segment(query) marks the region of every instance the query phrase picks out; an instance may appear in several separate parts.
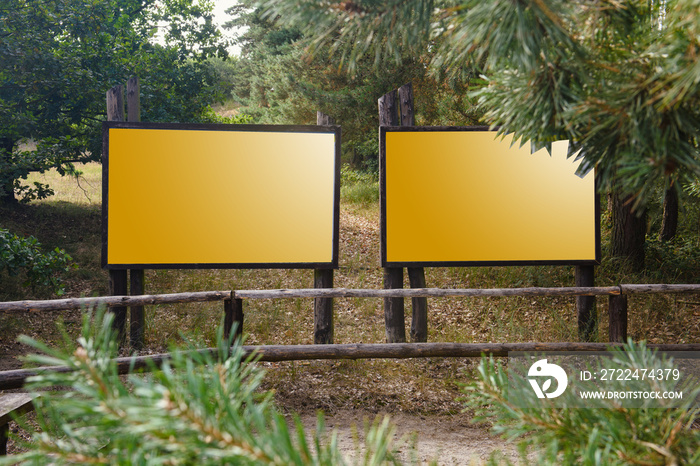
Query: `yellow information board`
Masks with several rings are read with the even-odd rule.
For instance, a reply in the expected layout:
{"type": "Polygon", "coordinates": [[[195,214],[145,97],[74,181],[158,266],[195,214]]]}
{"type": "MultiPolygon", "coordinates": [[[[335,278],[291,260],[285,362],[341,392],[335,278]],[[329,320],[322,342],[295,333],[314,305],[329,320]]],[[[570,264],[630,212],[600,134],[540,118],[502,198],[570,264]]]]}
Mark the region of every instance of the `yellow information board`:
{"type": "Polygon", "coordinates": [[[274,267],[323,268],[337,267],[338,253],[340,128],[315,126],[197,125],[129,123],[110,123],[104,126],[103,185],[103,265],[108,268],[251,268],[274,267]]]}
{"type": "Polygon", "coordinates": [[[544,149],[531,154],[530,144],[512,144],[512,136],[500,137],[493,131],[464,128],[398,128],[381,128],[381,182],[382,266],[421,266],[515,264],[592,264],[599,262],[599,214],[593,171],[581,177],[576,174],[579,162],[567,157],[568,141],[553,142],[551,153],[544,149]]]}

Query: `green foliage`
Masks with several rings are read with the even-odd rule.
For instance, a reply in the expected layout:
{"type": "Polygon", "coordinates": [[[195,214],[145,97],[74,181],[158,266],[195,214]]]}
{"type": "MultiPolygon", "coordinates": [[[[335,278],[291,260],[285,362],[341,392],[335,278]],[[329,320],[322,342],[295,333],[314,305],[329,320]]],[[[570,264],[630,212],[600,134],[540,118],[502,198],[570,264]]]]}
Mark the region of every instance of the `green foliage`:
{"type": "MultiPolygon", "coordinates": [[[[145,0],[57,0],[49,2],[37,0],[6,0],[0,8],[0,105],[0,200],[11,200],[29,173],[55,167],[61,172],[73,161],[99,160],[101,152],[100,124],[105,117],[105,92],[136,74],[141,78],[142,120],[147,121],[194,121],[214,98],[211,75],[203,64],[206,57],[225,53],[224,44],[212,21],[212,3],[205,0],[166,0],[158,3],[145,0]],[[36,149],[26,150],[19,143],[28,140],[36,141],[36,149]]],[[[41,198],[51,193],[43,186],[31,186],[18,193],[26,198],[41,198]]]]}
{"type": "Polygon", "coordinates": [[[0,272],[6,271],[11,276],[16,276],[23,272],[26,277],[25,286],[38,287],[49,287],[58,294],[63,294],[64,290],[59,277],[60,272],[67,272],[71,267],[73,260],[64,250],[57,248],[46,253],[42,252],[41,245],[37,239],[32,236],[21,238],[0,227],[0,272]]]}
{"type": "Polygon", "coordinates": [[[229,116],[223,116],[216,113],[211,107],[207,107],[205,111],[203,111],[198,121],[200,123],[232,124],[248,124],[253,122],[252,116],[244,114],[241,114],[229,116]]]}
{"type": "MultiPolygon", "coordinates": [[[[240,345],[223,339],[220,327],[217,350],[175,350],[159,370],[147,375],[131,374],[127,383],[119,376],[115,359],[118,349],[112,324],[114,314],[97,312],[94,321],[90,313],[85,314],[77,349],[71,352],[53,349],[25,336],[23,341],[44,352],[28,358],[38,365],[66,365],[72,372],[48,372],[30,379],[30,389],[34,394],[41,432],[35,435],[28,452],[0,460],[0,464],[54,464],[77,463],[126,464],[205,464],[344,465],[335,435],[325,444],[323,416],[319,414],[317,431],[309,441],[298,418],[294,419],[292,429],[272,403],[271,394],[259,391],[264,372],[250,357],[246,358],[240,345]],[[69,387],[61,391],[45,390],[56,386],[69,387]]],[[[367,436],[367,451],[361,464],[374,465],[396,463],[391,446],[393,429],[386,420],[374,424],[367,436]]]]}
{"type": "Polygon", "coordinates": [[[414,97],[418,124],[475,124],[479,122],[480,114],[466,91],[473,83],[474,74],[443,82],[428,75],[426,64],[430,59],[431,50],[426,48],[412,55],[403,50],[401,65],[386,59],[377,64],[369,57],[361,57],[356,62],[351,75],[343,71],[344,60],[331,52],[336,41],[311,50],[307,46],[315,31],[303,25],[283,25],[264,15],[253,0],[246,0],[228,11],[235,17],[228,25],[246,29],[236,38],[242,50],[241,58],[237,60],[235,69],[220,71],[220,75],[231,83],[226,88],[241,106],[241,111],[254,116],[256,121],[268,123],[301,124],[316,124],[316,110],[328,114],[343,127],[343,158],[359,169],[377,170],[378,152],[376,130],[378,123],[377,98],[411,81],[416,91],[414,97]]]}
{"type": "Polygon", "coordinates": [[[378,178],[376,173],[359,171],[353,169],[346,165],[341,167],[341,198],[345,201],[365,206],[379,203],[379,187],[378,178]]]}
{"type": "MultiPolygon", "coordinates": [[[[682,402],[671,407],[663,406],[664,400],[656,400],[659,407],[623,408],[617,400],[598,400],[601,405],[595,408],[566,408],[540,407],[534,404],[524,408],[523,399],[532,398],[532,391],[524,375],[515,375],[490,358],[483,357],[479,369],[479,380],[464,388],[468,397],[467,406],[476,412],[478,421],[493,422],[493,431],[511,439],[519,439],[522,452],[537,452],[536,464],[585,464],[589,465],[642,464],[697,464],[700,460],[700,432],[692,426],[700,417],[697,401],[700,390],[697,386],[686,386],[682,402]]],[[[623,350],[617,348],[611,362],[605,363],[598,359],[597,368],[612,367],[623,369],[677,369],[670,359],[663,358],[645,347],[644,343],[636,344],[630,341],[623,350]]],[[[679,390],[672,379],[654,380],[653,390],[679,390]]],[[[565,394],[574,397],[583,384],[577,377],[569,377],[569,385],[565,394]]]]}
{"type": "Polygon", "coordinates": [[[574,151],[581,150],[585,160],[584,169],[596,168],[601,189],[619,189],[635,196],[638,206],[650,200],[656,182],[670,182],[671,177],[700,173],[697,142],[699,135],[700,45],[697,40],[700,3],[696,0],[676,0],[652,2],[645,0],[571,2],[530,0],[398,1],[381,2],[362,0],[331,5],[311,1],[263,0],[266,18],[276,18],[287,27],[297,27],[310,38],[313,48],[339,50],[342,62],[352,70],[368,55],[378,62],[390,57],[398,62],[425,49],[433,51],[430,65],[437,74],[463,75],[466,69],[480,69],[487,84],[474,93],[491,124],[501,126],[499,131],[544,145],[556,139],[570,139],[574,151]]]}

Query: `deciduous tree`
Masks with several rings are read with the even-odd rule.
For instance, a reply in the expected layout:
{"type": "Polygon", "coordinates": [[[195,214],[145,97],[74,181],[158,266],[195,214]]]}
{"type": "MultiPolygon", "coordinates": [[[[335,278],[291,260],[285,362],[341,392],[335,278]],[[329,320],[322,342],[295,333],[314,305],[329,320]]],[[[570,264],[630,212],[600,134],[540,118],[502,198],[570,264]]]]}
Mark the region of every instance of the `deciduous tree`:
{"type": "Polygon", "coordinates": [[[70,169],[73,161],[99,160],[100,154],[100,121],[104,119],[104,94],[111,86],[122,83],[132,75],[140,75],[142,83],[143,120],[192,120],[200,117],[211,98],[207,93],[208,78],[201,63],[205,57],[225,51],[212,19],[212,3],[207,0],[100,0],[5,0],[0,9],[0,197],[5,202],[13,202],[16,196],[27,199],[50,195],[48,186],[23,187],[21,181],[30,171],[42,171],[55,167],[62,173],[70,169]],[[27,150],[21,143],[30,140],[36,143],[36,150],[27,150]]]}

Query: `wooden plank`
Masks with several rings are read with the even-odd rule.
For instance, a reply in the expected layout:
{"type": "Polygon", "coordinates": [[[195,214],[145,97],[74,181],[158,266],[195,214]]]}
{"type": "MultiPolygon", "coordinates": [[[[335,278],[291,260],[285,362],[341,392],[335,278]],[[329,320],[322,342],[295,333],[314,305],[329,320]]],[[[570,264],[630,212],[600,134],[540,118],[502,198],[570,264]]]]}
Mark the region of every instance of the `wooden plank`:
{"type": "Polygon", "coordinates": [[[0,456],[7,456],[7,443],[9,435],[9,422],[13,420],[17,417],[34,409],[31,395],[24,393],[9,393],[0,395],[0,456]]]}
{"type": "Polygon", "coordinates": [[[617,296],[609,296],[609,341],[614,342],[619,342],[624,343],[627,339],[628,309],[628,305],[627,296],[623,295],[617,296]]]}
{"type": "MultiPolygon", "coordinates": [[[[564,342],[558,343],[536,342],[524,343],[402,343],[378,344],[303,345],[284,345],[242,346],[245,357],[256,354],[260,361],[274,362],[279,361],[339,359],[362,359],[385,358],[400,359],[434,357],[475,357],[479,359],[482,355],[500,357],[507,357],[509,352],[540,352],[605,351],[612,347],[621,347],[620,343],[564,342]]],[[[21,388],[27,378],[50,371],[69,372],[68,367],[45,367],[32,369],[22,369],[0,372],[0,390],[21,388]]],[[[126,374],[133,370],[148,370],[152,367],[158,367],[171,358],[170,353],[152,355],[116,358],[117,369],[120,374],[126,374]]],[[[700,344],[648,344],[648,348],[663,352],[685,352],[700,351],[700,344]]],[[[196,351],[196,353],[218,355],[218,348],[208,348],[196,351]]]]}
{"type": "MultiPolygon", "coordinates": [[[[578,329],[579,339],[583,341],[595,341],[596,337],[597,323],[596,301],[594,296],[583,296],[576,296],[576,307],[578,322],[578,329]]],[[[575,267],[575,287],[594,287],[594,266],[590,265],[580,265],[575,267]]]]}
{"type": "Polygon", "coordinates": [[[32,396],[26,393],[9,393],[0,395],[0,426],[2,426],[13,420],[17,416],[33,410],[32,396]]]}

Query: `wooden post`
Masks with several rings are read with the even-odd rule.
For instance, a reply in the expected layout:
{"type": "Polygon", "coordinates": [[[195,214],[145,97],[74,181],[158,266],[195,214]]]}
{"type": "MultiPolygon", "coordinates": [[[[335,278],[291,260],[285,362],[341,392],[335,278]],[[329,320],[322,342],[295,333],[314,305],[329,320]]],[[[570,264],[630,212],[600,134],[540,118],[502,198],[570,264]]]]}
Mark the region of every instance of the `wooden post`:
{"type": "MultiPolygon", "coordinates": [[[[128,293],[128,289],[127,270],[110,270],[109,275],[109,281],[110,295],[115,296],[126,296],[128,293]]],[[[126,306],[116,306],[118,307],[113,307],[109,310],[114,314],[113,328],[117,332],[120,345],[125,341],[126,334],[125,330],[126,324],[126,306]]]]}
{"type": "MultiPolygon", "coordinates": [[[[124,90],[123,86],[119,85],[108,90],[106,96],[107,118],[110,121],[124,121],[124,90]]],[[[123,296],[128,294],[127,285],[127,270],[109,270],[109,281],[110,295],[117,296],[123,296]]],[[[111,311],[114,315],[113,327],[118,334],[120,343],[124,341],[125,336],[126,314],[126,307],[121,306],[111,308],[111,311]]]]}
{"type": "MultiPolygon", "coordinates": [[[[411,297],[412,303],[411,342],[428,342],[428,306],[426,297],[411,297]]],[[[408,267],[407,269],[409,280],[410,288],[426,288],[427,286],[423,267],[408,267]]]]}
{"type": "Polygon", "coordinates": [[[609,342],[627,342],[628,305],[627,296],[622,294],[617,296],[613,295],[609,296],[609,342]]]}
{"type": "Polygon", "coordinates": [[[398,91],[400,115],[400,126],[415,126],[415,122],[412,83],[407,83],[399,88],[398,91]]]}
{"type": "MultiPolygon", "coordinates": [[[[315,344],[332,344],[334,340],[333,298],[314,298],[314,340],[315,344]]],[[[316,269],[314,272],[314,288],[333,288],[333,281],[334,275],[332,269],[316,269]]]]}
{"type": "MultiPolygon", "coordinates": [[[[145,320],[144,305],[130,306],[130,342],[132,349],[137,350],[143,349],[145,342],[145,320]]],[[[145,284],[145,270],[141,269],[130,269],[130,295],[135,296],[144,294],[145,284]]]]}
{"type": "MultiPolygon", "coordinates": [[[[386,341],[389,343],[402,343],[406,341],[405,330],[405,325],[404,302],[403,298],[385,298],[384,302],[386,341]]],[[[398,126],[399,122],[398,97],[398,93],[395,89],[378,99],[379,119],[380,126],[398,126]]],[[[403,287],[403,268],[391,267],[386,267],[384,270],[384,289],[395,289],[403,287]]]]}
{"type": "MultiPolygon", "coordinates": [[[[428,332],[428,307],[427,298],[423,297],[412,298],[412,314],[411,329],[410,333],[412,342],[427,342],[428,332]]],[[[412,84],[408,83],[398,89],[400,116],[400,126],[415,126],[414,104],[412,84]]],[[[426,288],[425,272],[423,267],[407,267],[410,286],[412,288],[426,288]]]]}
{"type": "MultiPolygon", "coordinates": [[[[314,298],[314,344],[332,344],[334,340],[333,298],[314,298]]],[[[314,269],[314,288],[333,288],[334,278],[334,273],[333,269],[314,269]]],[[[317,125],[331,125],[335,124],[334,118],[317,110],[317,125]]]]}
{"type": "Polygon", "coordinates": [[[236,328],[235,339],[241,338],[242,334],[244,316],[243,311],[243,303],[242,299],[235,298],[232,298],[224,300],[224,310],[225,314],[224,325],[224,337],[228,339],[234,322],[238,323],[236,328]]]}
{"type": "Polygon", "coordinates": [[[0,456],[7,456],[7,446],[9,430],[9,424],[4,425],[0,426],[0,456]]]}
{"type": "MultiPolygon", "coordinates": [[[[582,341],[593,341],[596,339],[597,321],[597,317],[595,296],[576,296],[576,306],[578,321],[578,327],[579,339],[582,341]]],[[[594,287],[594,266],[591,265],[575,266],[575,286],[580,287],[594,287]]]]}
{"type": "MultiPolygon", "coordinates": [[[[130,325],[130,341],[132,349],[140,350],[144,347],[145,315],[144,306],[132,306],[129,311],[130,325]]],[[[138,77],[132,77],[127,82],[127,121],[132,122],[136,122],[140,121],[140,85],[138,77]]],[[[145,291],[145,269],[129,269],[130,281],[130,295],[143,295],[145,291]]]]}
{"type": "Polygon", "coordinates": [[[124,89],[122,85],[112,87],[107,93],[106,96],[107,118],[110,121],[124,121],[124,89]]]}
{"type": "Polygon", "coordinates": [[[127,121],[132,122],[137,122],[141,121],[140,114],[140,83],[138,77],[132,77],[127,82],[127,121]]]}

